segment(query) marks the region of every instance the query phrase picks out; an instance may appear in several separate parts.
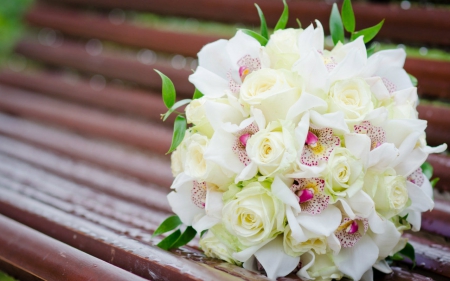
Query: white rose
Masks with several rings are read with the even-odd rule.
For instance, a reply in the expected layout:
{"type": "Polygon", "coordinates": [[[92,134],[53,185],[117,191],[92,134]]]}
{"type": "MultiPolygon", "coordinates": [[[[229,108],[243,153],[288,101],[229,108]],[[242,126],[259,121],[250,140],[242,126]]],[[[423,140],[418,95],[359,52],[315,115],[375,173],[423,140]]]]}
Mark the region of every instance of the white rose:
{"type": "Polygon", "coordinates": [[[241,191],[237,193],[235,198],[226,203],[223,209],[223,223],[225,227],[231,234],[236,236],[240,243],[245,246],[253,246],[264,242],[269,239],[284,231],[285,217],[285,205],[269,191],[269,183],[253,182],[245,186],[241,191]]]}
{"type": "Polygon", "coordinates": [[[291,28],[287,29],[282,29],[275,31],[275,33],[271,35],[269,40],[267,44],[264,49],[268,55],[270,59],[271,63],[271,68],[278,69],[282,68],[290,70],[295,62],[300,58],[300,53],[298,45],[298,41],[299,35],[304,31],[301,29],[294,29],[291,28]]]}
{"type": "Polygon", "coordinates": [[[258,167],[261,174],[265,176],[270,176],[287,168],[295,161],[297,155],[295,138],[294,135],[294,125],[291,121],[283,120],[271,122],[266,129],[261,130],[249,138],[247,142],[246,150],[249,157],[258,167]]]}
{"type": "Polygon", "coordinates": [[[325,254],[327,247],[327,240],[325,236],[320,236],[314,235],[310,232],[306,230],[303,231],[308,232],[308,240],[300,243],[295,240],[292,236],[292,232],[288,224],[285,229],[284,234],[283,244],[285,252],[289,255],[296,257],[301,255],[305,253],[310,250],[314,250],[318,254],[325,254]]]}
{"type": "Polygon", "coordinates": [[[336,147],[330,155],[326,169],[325,184],[327,191],[333,197],[337,196],[344,197],[348,196],[351,197],[364,186],[364,170],[362,162],[353,155],[347,148],[336,147]]]}
{"type": "Polygon", "coordinates": [[[187,140],[190,139],[190,138],[192,134],[190,130],[186,130],[185,135],[183,140],[179,145],[176,150],[172,152],[171,157],[171,167],[172,173],[174,177],[178,176],[180,173],[184,172],[185,168],[186,157],[187,149],[186,151],[187,140]]]}
{"type": "Polygon", "coordinates": [[[367,113],[373,110],[375,106],[374,105],[375,99],[371,92],[370,87],[364,79],[358,78],[354,78],[335,82],[330,88],[329,94],[328,96],[329,112],[343,112],[347,124],[353,125],[363,120],[367,113]]]}
{"type": "Polygon", "coordinates": [[[277,70],[268,68],[264,68],[253,72],[246,77],[240,89],[240,101],[243,105],[248,107],[252,106],[261,110],[265,117],[267,122],[274,121],[280,119],[285,119],[288,110],[300,97],[302,90],[302,84],[300,76],[292,72],[283,69],[277,70]]]}
{"type": "Polygon", "coordinates": [[[388,219],[400,213],[404,209],[406,208],[409,200],[408,192],[406,186],[406,178],[400,175],[397,175],[394,169],[390,168],[380,173],[378,173],[371,171],[366,175],[364,182],[364,190],[373,198],[377,212],[381,215],[388,219]]]}
{"type": "Polygon", "coordinates": [[[229,263],[234,264],[240,265],[241,263],[237,261],[232,258],[233,250],[229,248],[224,244],[214,235],[212,231],[208,231],[200,240],[199,245],[204,252],[206,256],[223,260],[229,263]]]}
{"type": "MultiPolygon", "coordinates": [[[[331,255],[325,254],[317,255],[316,253],[314,262],[311,267],[310,267],[305,270],[300,270],[297,274],[298,276],[307,280],[313,279],[316,281],[330,281],[334,279],[339,281],[343,277],[343,273],[338,269],[331,257],[331,255]]],[[[312,253],[306,253],[301,256],[302,265],[307,265],[312,261],[313,255],[312,253]]]]}
{"type": "Polygon", "coordinates": [[[210,137],[213,135],[214,131],[209,121],[206,117],[204,106],[205,102],[206,102],[206,98],[202,97],[203,98],[193,100],[187,105],[185,109],[187,122],[196,125],[192,128],[204,135],[210,137]]]}
{"type": "Polygon", "coordinates": [[[205,181],[216,185],[222,187],[229,184],[233,180],[230,176],[225,174],[221,167],[213,162],[205,159],[204,155],[210,141],[207,137],[198,133],[193,133],[184,139],[186,153],[184,161],[184,168],[185,173],[200,182],[205,181]]]}

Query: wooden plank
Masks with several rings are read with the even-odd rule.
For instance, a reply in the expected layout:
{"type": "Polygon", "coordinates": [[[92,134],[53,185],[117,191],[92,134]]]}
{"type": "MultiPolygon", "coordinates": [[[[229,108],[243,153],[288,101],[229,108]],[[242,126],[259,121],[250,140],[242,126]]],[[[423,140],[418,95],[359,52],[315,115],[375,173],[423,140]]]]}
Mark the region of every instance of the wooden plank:
{"type": "MultiPolygon", "coordinates": [[[[448,19],[450,12],[444,9],[414,8],[403,10],[398,4],[388,5],[368,3],[353,3],[353,8],[357,17],[358,29],[365,28],[377,24],[382,18],[386,20],[377,38],[381,38],[420,43],[429,43],[450,46],[450,39],[448,32],[450,25],[448,19]]],[[[255,0],[218,0],[214,1],[200,0],[179,1],[175,0],[155,0],[151,1],[139,0],[122,1],[118,0],[98,0],[94,1],[84,0],[61,0],[57,3],[75,4],[83,7],[87,6],[105,8],[118,8],[152,12],[165,15],[189,17],[235,23],[244,23],[259,26],[259,18],[254,5],[255,0]]],[[[331,7],[331,3],[323,1],[302,1],[289,1],[290,16],[288,26],[297,27],[296,18],[300,19],[305,27],[316,19],[320,20],[327,31],[331,7]]],[[[258,0],[258,4],[264,12],[268,25],[274,27],[283,9],[281,2],[269,0],[258,0]]]]}
{"type": "Polygon", "coordinates": [[[161,90],[161,79],[154,69],[158,69],[172,79],[179,94],[184,96],[191,97],[194,92],[194,86],[188,83],[188,76],[193,72],[186,70],[176,70],[169,65],[161,63],[150,65],[144,64],[138,61],[136,57],[125,56],[119,52],[104,52],[100,55],[94,56],[89,55],[86,50],[84,45],[65,40],[62,45],[55,47],[45,46],[33,41],[20,41],[16,47],[16,52],[28,57],[45,63],[62,67],[70,67],[82,71],[103,75],[110,78],[115,78],[137,83],[142,86],[157,90],[161,90]]]}
{"type": "Polygon", "coordinates": [[[8,261],[18,267],[36,276],[46,280],[131,280],[146,280],[135,275],[111,265],[103,261],[93,257],[56,240],[42,234],[1,215],[0,216],[0,223],[2,231],[2,235],[0,235],[0,243],[2,250],[0,254],[1,259],[8,261]]]}
{"type": "Polygon", "coordinates": [[[65,127],[65,128],[88,134],[126,143],[163,154],[169,149],[172,136],[170,129],[157,125],[114,115],[72,104],[37,95],[18,89],[0,85],[0,109],[7,112],[65,127]]]}
{"type": "Polygon", "coordinates": [[[91,86],[90,82],[82,78],[74,79],[60,73],[43,72],[27,73],[21,73],[4,70],[0,74],[0,83],[18,88],[22,88],[27,90],[78,103],[91,106],[97,106],[101,108],[128,114],[129,115],[135,115],[154,120],[160,123],[160,115],[167,111],[161,97],[161,93],[147,90],[147,91],[108,85],[108,84],[102,89],[95,89],[91,86]]]}
{"type": "Polygon", "coordinates": [[[144,181],[151,182],[164,187],[169,187],[173,181],[173,177],[170,170],[170,164],[167,158],[162,158],[159,156],[127,147],[99,141],[88,139],[79,135],[62,131],[28,121],[0,114],[0,133],[42,147],[51,149],[56,152],[72,157],[90,162],[105,168],[112,169],[144,181]]]}

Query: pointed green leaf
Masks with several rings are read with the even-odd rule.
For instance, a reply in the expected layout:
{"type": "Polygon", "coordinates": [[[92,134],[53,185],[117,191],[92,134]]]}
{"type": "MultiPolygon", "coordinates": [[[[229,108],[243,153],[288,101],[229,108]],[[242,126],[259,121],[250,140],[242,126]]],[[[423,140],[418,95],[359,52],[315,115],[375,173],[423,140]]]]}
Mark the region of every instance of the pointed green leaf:
{"type": "Polygon", "coordinates": [[[376,25],[359,31],[352,34],[351,39],[352,41],[356,39],[361,36],[364,36],[364,43],[367,43],[373,39],[377,34],[381,28],[384,22],[384,18],[381,22],[376,25]]]}
{"type": "Polygon", "coordinates": [[[401,254],[397,253],[395,253],[392,257],[391,255],[391,259],[395,261],[400,261],[404,259],[404,258],[401,254]]]}
{"type": "Polygon", "coordinates": [[[160,225],[155,231],[152,236],[153,237],[154,237],[172,230],[176,228],[180,225],[182,224],[182,223],[178,216],[176,215],[169,217],[160,224],[160,225]]]}
{"type": "Polygon", "coordinates": [[[259,6],[255,3],[256,8],[257,8],[261,23],[260,31],[261,35],[262,36],[267,39],[269,38],[267,24],[263,13],[259,6]]]}
{"type": "Polygon", "coordinates": [[[374,53],[376,48],[376,44],[372,44],[370,48],[367,49],[367,57],[370,57],[374,53]]]}
{"type": "Polygon", "coordinates": [[[190,226],[188,226],[184,232],[182,234],[170,247],[171,248],[178,248],[185,245],[191,241],[196,235],[197,233],[195,229],[194,229],[190,226]]]}
{"type": "Polygon", "coordinates": [[[193,99],[193,100],[198,99],[204,96],[200,91],[196,88],[194,92],[193,99]]]}
{"type": "Polygon", "coordinates": [[[440,178],[434,178],[430,183],[433,188],[435,187],[438,182],[439,182],[440,178]]]}
{"type": "Polygon", "coordinates": [[[207,233],[208,229],[204,230],[203,230],[200,235],[200,238],[204,236],[203,235],[207,233]]]}
{"type": "Polygon", "coordinates": [[[421,166],[422,172],[427,178],[427,179],[431,179],[431,178],[433,174],[433,169],[432,165],[428,162],[424,162],[421,166]]]}
{"type": "Polygon", "coordinates": [[[178,228],[177,230],[168,236],[166,237],[157,244],[157,246],[165,250],[169,250],[171,247],[178,239],[181,235],[181,232],[178,228]]]}
{"type": "Polygon", "coordinates": [[[414,87],[417,87],[418,83],[418,82],[417,78],[412,75],[408,73],[410,79],[412,84],[413,84],[414,87]]]}
{"type": "Polygon", "coordinates": [[[343,44],[344,42],[344,30],[343,25],[336,2],[333,5],[329,23],[330,27],[330,30],[334,45],[336,45],[340,40],[343,44]]]}
{"type": "Polygon", "coordinates": [[[413,246],[409,243],[407,243],[404,248],[400,251],[398,253],[408,258],[413,262],[413,266],[415,266],[415,251],[413,246]]]}
{"type": "Polygon", "coordinates": [[[167,121],[166,120],[171,114],[174,111],[178,108],[191,102],[193,100],[189,99],[184,99],[175,103],[163,116],[163,121],[167,121]]]}
{"type": "Polygon", "coordinates": [[[261,45],[261,46],[265,46],[267,44],[268,40],[259,34],[251,30],[245,29],[241,29],[241,31],[250,36],[256,39],[261,45]]]}
{"type": "Polygon", "coordinates": [[[286,26],[288,21],[289,13],[288,5],[287,5],[285,0],[283,0],[284,8],[281,16],[276,25],[274,29],[274,31],[281,29],[285,29],[286,26]]]}
{"type": "Polygon", "coordinates": [[[187,126],[185,117],[178,115],[175,120],[174,125],[173,135],[172,139],[172,143],[168,152],[166,153],[169,153],[175,150],[182,141],[184,138],[187,126]]]}
{"type": "Polygon", "coordinates": [[[351,2],[351,0],[344,0],[341,11],[343,24],[345,28],[348,32],[353,33],[355,30],[355,18],[351,2]]]}
{"type": "Polygon", "coordinates": [[[167,108],[168,108],[172,107],[175,102],[176,97],[176,93],[174,85],[172,81],[165,75],[159,71],[155,69],[154,69],[160,76],[162,80],[162,93],[163,101],[167,108]]]}
{"type": "Polygon", "coordinates": [[[296,19],[298,26],[299,24],[299,28],[302,28],[302,26],[301,22],[298,18],[296,19]]]}

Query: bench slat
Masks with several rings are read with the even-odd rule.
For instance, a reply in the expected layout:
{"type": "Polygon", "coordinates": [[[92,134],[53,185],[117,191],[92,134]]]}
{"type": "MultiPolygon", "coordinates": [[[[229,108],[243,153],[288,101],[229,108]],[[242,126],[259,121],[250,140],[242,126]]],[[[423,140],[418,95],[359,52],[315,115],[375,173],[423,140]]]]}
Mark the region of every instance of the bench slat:
{"type": "MultiPolygon", "coordinates": [[[[218,0],[214,1],[200,0],[179,1],[175,0],[132,0],[128,1],[112,0],[98,0],[94,2],[89,0],[53,0],[52,3],[61,2],[72,4],[105,8],[118,8],[152,12],[164,15],[170,15],[190,17],[219,21],[236,23],[237,22],[258,25],[259,19],[253,4],[257,2],[263,11],[269,25],[274,27],[282,11],[282,6],[280,2],[269,0],[218,0]]],[[[378,36],[380,38],[390,38],[405,41],[423,43],[431,43],[445,45],[450,45],[450,37],[447,36],[450,25],[448,19],[450,12],[444,9],[440,10],[436,9],[431,11],[424,8],[412,8],[405,10],[398,5],[382,5],[362,3],[354,3],[353,8],[358,18],[358,29],[376,25],[381,19],[385,18],[385,23],[378,36]]],[[[305,26],[316,19],[320,20],[327,31],[331,4],[324,1],[293,1],[289,2],[290,17],[288,25],[294,27],[298,26],[295,20],[298,17],[305,26]]]]}
{"type": "Polygon", "coordinates": [[[0,235],[0,243],[2,250],[0,253],[1,258],[12,262],[16,266],[36,276],[46,280],[87,280],[91,279],[102,280],[146,280],[137,276],[91,256],[58,241],[20,224],[0,214],[0,223],[2,231],[2,235],[0,235]],[[53,270],[46,270],[49,266],[53,270]]]}
{"type": "Polygon", "coordinates": [[[41,147],[48,148],[65,155],[90,162],[106,168],[115,170],[142,180],[155,183],[164,187],[169,187],[173,180],[168,159],[164,159],[159,156],[131,149],[131,148],[88,139],[72,133],[64,132],[59,130],[34,123],[29,121],[0,114],[0,133],[12,137],[16,138],[41,147]]]}

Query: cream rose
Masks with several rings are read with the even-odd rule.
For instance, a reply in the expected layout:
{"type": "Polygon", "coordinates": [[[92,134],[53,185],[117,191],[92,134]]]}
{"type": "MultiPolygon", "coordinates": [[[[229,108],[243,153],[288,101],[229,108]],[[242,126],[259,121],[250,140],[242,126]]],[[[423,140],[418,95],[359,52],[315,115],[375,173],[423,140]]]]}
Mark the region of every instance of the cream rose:
{"type": "Polygon", "coordinates": [[[214,235],[212,231],[208,231],[200,240],[199,245],[204,252],[206,256],[223,260],[229,263],[234,264],[240,265],[241,263],[237,261],[232,258],[233,250],[229,248],[224,244],[214,235]]]}
{"type": "Polygon", "coordinates": [[[296,257],[301,255],[305,253],[310,250],[314,250],[318,254],[326,254],[327,244],[326,237],[322,236],[308,235],[308,240],[300,243],[295,240],[292,236],[292,232],[288,224],[285,229],[284,234],[283,244],[285,252],[289,255],[296,257]]]}
{"type": "Polygon", "coordinates": [[[406,186],[406,178],[400,175],[397,175],[394,169],[390,168],[381,173],[369,172],[365,179],[364,190],[373,198],[377,212],[388,219],[398,214],[406,208],[409,200],[408,192],[406,186]]]}
{"type": "Polygon", "coordinates": [[[187,122],[194,125],[193,129],[206,136],[211,137],[214,131],[209,121],[206,117],[204,106],[205,102],[206,102],[206,98],[202,97],[203,98],[193,100],[186,106],[185,110],[187,122]]]}
{"type": "Polygon", "coordinates": [[[247,153],[249,157],[258,167],[261,174],[265,176],[273,176],[275,173],[280,172],[289,167],[295,161],[297,153],[296,150],[296,144],[294,134],[294,125],[291,121],[283,120],[271,122],[266,129],[261,130],[249,138],[246,148],[247,153]]]}
{"type": "Polygon", "coordinates": [[[246,77],[240,89],[240,102],[245,106],[250,107],[252,106],[261,110],[265,117],[267,122],[274,121],[280,119],[285,119],[288,110],[300,97],[302,90],[302,84],[300,76],[287,70],[282,69],[276,70],[268,68],[264,68],[253,72],[246,77]]]}
{"type": "Polygon", "coordinates": [[[270,59],[271,64],[271,68],[278,69],[282,68],[290,70],[295,62],[300,58],[300,53],[298,45],[298,40],[299,36],[303,31],[303,29],[294,29],[291,28],[287,29],[282,29],[275,31],[275,33],[271,35],[269,40],[267,44],[264,49],[268,55],[270,59]]]}
{"type": "Polygon", "coordinates": [[[285,205],[271,193],[268,187],[269,183],[253,182],[245,186],[241,191],[237,193],[234,199],[225,204],[222,212],[223,216],[222,220],[225,227],[232,235],[236,236],[239,241],[243,245],[248,247],[262,243],[269,239],[284,231],[285,217],[285,205]]]}
{"type": "Polygon", "coordinates": [[[343,273],[339,270],[332,259],[332,256],[328,254],[324,254],[318,255],[313,256],[313,253],[309,252],[302,255],[301,260],[303,266],[310,264],[314,257],[314,262],[311,266],[307,266],[300,270],[297,274],[299,277],[304,278],[308,280],[313,279],[317,281],[330,281],[334,279],[339,280],[343,277],[343,273]]]}
{"type": "Polygon", "coordinates": [[[326,170],[325,181],[325,185],[328,193],[334,197],[338,196],[341,197],[352,196],[363,187],[364,181],[364,168],[361,161],[354,156],[347,148],[339,147],[334,149],[329,158],[326,170]]]}
{"type": "Polygon", "coordinates": [[[329,112],[343,112],[347,124],[352,125],[363,120],[367,113],[368,113],[374,109],[374,103],[376,100],[371,92],[370,87],[364,79],[358,78],[353,78],[351,79],[343,80],[335,82],[330,88],[328,96],[329,112]]]}

